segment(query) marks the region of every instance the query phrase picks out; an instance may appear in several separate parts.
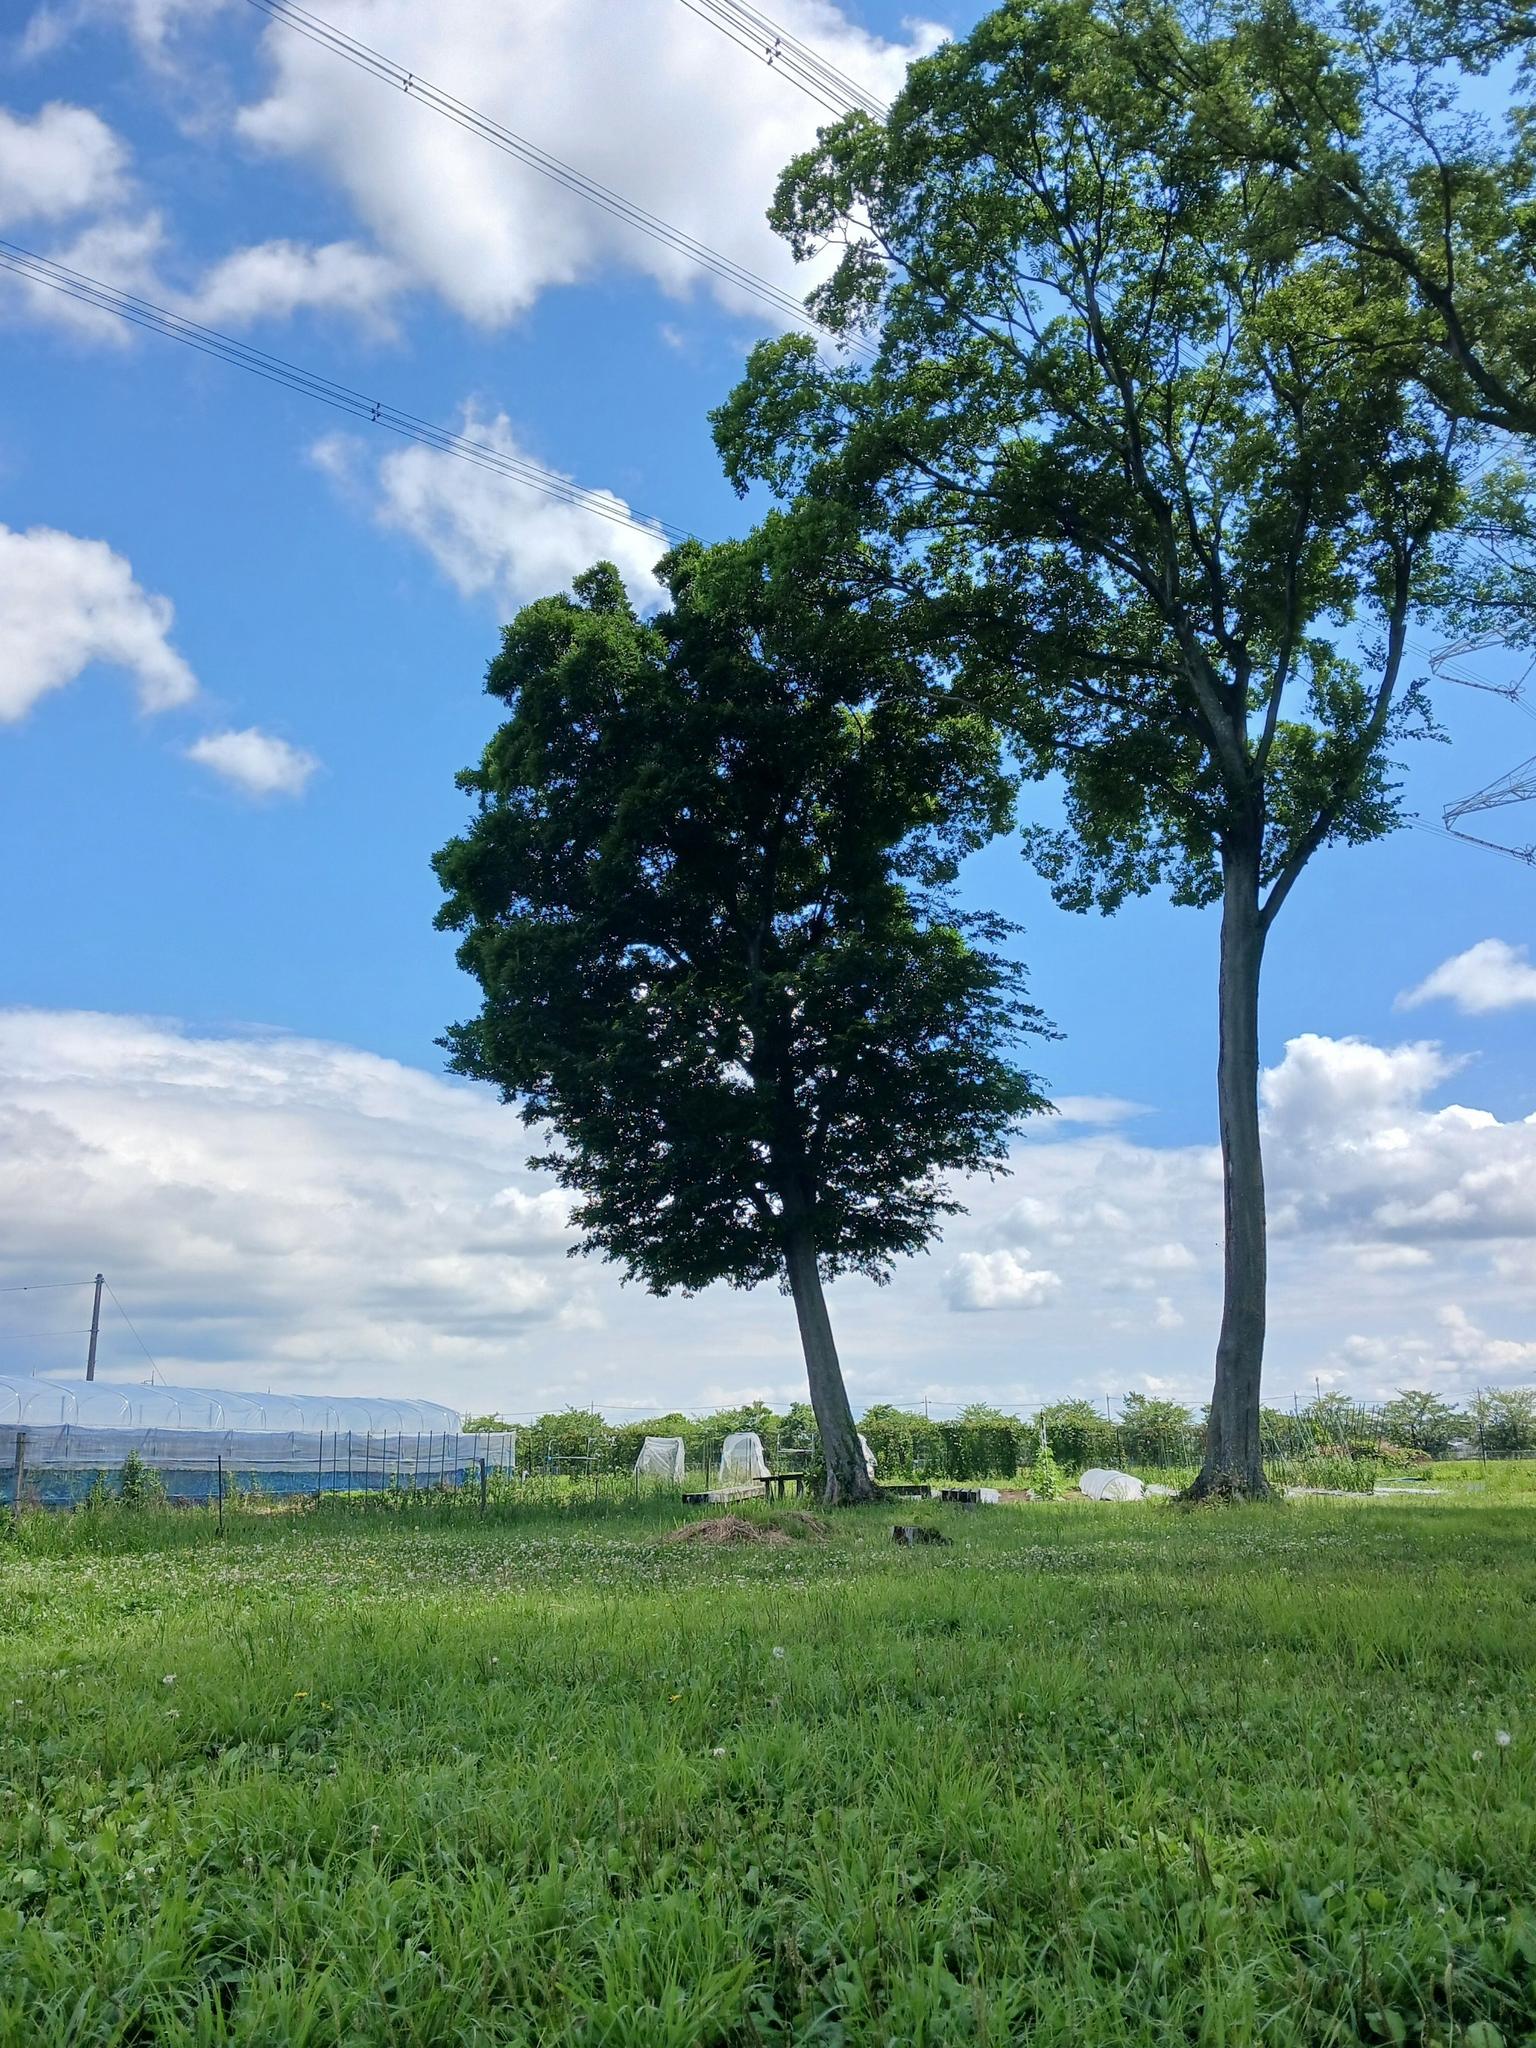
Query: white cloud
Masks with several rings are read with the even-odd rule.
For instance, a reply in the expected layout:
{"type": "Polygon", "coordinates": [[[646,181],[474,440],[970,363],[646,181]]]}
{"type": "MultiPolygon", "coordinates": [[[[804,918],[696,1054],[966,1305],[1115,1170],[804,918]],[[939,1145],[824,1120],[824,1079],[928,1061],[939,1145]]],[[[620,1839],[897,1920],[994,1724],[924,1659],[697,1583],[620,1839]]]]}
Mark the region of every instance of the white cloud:
{"type": "Polygon", "coordinates": [[[203,736],[186,748],[187,757],[253,797],[300,796],[320,764],[314,755],[282,739],[251,727],[240,730],[228,730],[203,736]]]}
{"type": "Polygon", "coordinates": [[[42,696],[71,682],[91,663],[100,662],[126,669],[135,677],[141,709],[153,713],[186,702],[196,694],[197,682],[187,663],[169,642],[174,610],[168,599],[142,590],[128,561],[105,544],[40,526],[21,533],[0,525],[0,723],[20,720],[42,696]]]}
{"type": "Polygon", "coordinates": [[[314,246],[279,239],[235,251],[205,272],[192,292],[181,296],[177,310],[207,325],[244,326],[260,320],[281,320],[305,309],[343,313],[381,331],[387,331],[387,308],[403,282],[397,265],[349,240],[314,246]]]}
{"type": "MultiPolygon", "coordinates": [[[[773,1288],[655,1300],[597,1263],[567,1262],[566,1198],[547,1182],[508,1169],[536,1142],[485,1092],[348,1048],[259,1033],[212,1039],[143,1019],[0,1012],[0,1283],[106,1271],[171,1379],[415,1393],[510,1413],[591,1400],[617,1413],[804,1392],[792,1308],[773,1288]]],[[[994,1398],[1021,1405],[1070,1393],[1101,1400],[1135,1386],[1197,1403],[1206,1396],[1219,1309],[1221,1188],[1214,1146],[1158,1147],[1092,1128],[1052,1144],[1016,1147],[1014,1181],[960,1187],[969,1208],[928,1256],[904,1262],[885,1289],[848,1279],[830,1289],[833,1324],[854,1400],[994,1398]]],[[[1423,1384],[1463,1400],[1478,1386],[1536,1379],[1530,1312],[1535,1235],[1474,1237],[1432,1218],[1382,1231],[1377,1212],[1399,1199],[1407,1157],[1416,1188],[1451,1187],[1536,1146],[1536,1126],[1469,1115],[1446,1126],[1428,1083],[1350,1128],[1344,1154],[1309,1115],[1269,1129],[1270,1182],[1292,1218],[1273,1238],[1268,1394],[1282,1406],[1317,1380],[1367,1399],[1423,1384]],[[1318,1203],[1342,1173],[1350,1199],[1318,1203]],[[1372,1143],[1389,1126],[1403,1142],[1372,1143]]],[[[1330,1040],[1288,1048],[1272,1090],[1295,1107],[1300,1075],[1328,1067],[1330,1040]]],[[[0,1295],[0,1331],[15,1332],[31,1298],[0,1295]]],[[[1361,1047],[1346,1040],[1333,1049],[1346,1071],[1358,1069],[1361,1047]]],[[[111,1369],[138,1372],[126,1340],[111,1369]]]]}
{"type": "Polygon", "coordinates": [[[128,157],[124,146],[99,115],[85,108],[52,101],[28,119],[0,107],[0,228],[33,221],[51,222],[117,202],[125,189],[128,157]]]}
{"type": "Polygon", "coordinates": [[[158,65],[167,61],[169,44],[185,20],[206,19],[223,9],[228,0],[50,0],[32,13],[21,40],[20,53],[24,60],[50,55],[90,20],[103,20],[128,32],[145,58],[158,65]]]}
{"type": "MultiPolygon", "coordinates": [[[[393,451],[370,466],[366,449],[352,437],[331,434],[313,445],[312,458],[336,483],[366,496],[379,523],[416,541],[463,596],[491,596],[504,610],[568,586],[573,576],[601,557],[615,562],[637,607],[654,606],[661,594],[652,569],[670,544],[661,532],[639,531],[588,506],[567,504],[496,473],[418,445],[393,451]]],[[[469,406],[463,414],[462,433],[512,459],[526,455],[505,413],[486,420],[469,406]]],[[[623,515],[630,510],[621,498],[604,490],[598,500],[623,515]]]]}
{"type": "Polygon", "coordinates": [[[1290,1042],[1281,1065],[1264,1076],[1263,1091],[1272,1161],[1273,1223],[1282,1232],[1325,1233],[1365,1244],[1404,1242],[1421,1247],[1452,1238],[1483,1241],[1536,1235],[1536,1116],[1505,1124],[1484,1110],[1454,1104],[1430,1110],[1425,1099],[1462,1064],[1425,1042],[1385,1050],[1358,1040],[1303,1036],[1290,1042]]]}
{"type": "MultiPolygon", "coordinates": [[[[225,329],[245,329],[264,321],[284,321],[305,310],[348,317],[378,338],[392,334],[392,308],[404,282],[398,266],[351,240],[314,246],[281,239],[234,250],[181,286],[171,279],[173,251],[161,217],[155,212],[109,214],[87,224],[68,243],[45,252],[54,262],[110,287],[148,300],[188,320],[225,329]]],[[[0,275],[5,301],[22,308],[31,320],[63,329],[85,339],[126,347],[138,338],[138,328],[115,313],[13,271],[0,275]]]]}
{"type": "MultiPolygon", "coordinates": [[[[163,303],[168,295],[160,281],[157,264],[165,245],[165,232],[157,214],[137,216],[111,216],[85,226],[67,245],[46,251],[54,262],[122,291],[163,303]]],[[[139,329],[94,302],[71,295],[12,271],[0,272],[0,303],[20,308],[35,322],[61,329],[81,339],[126,348],[137,336],[139,329]]]]}
{"type": "Polygon", "coordinates": [[[1116,1125],[1150,1113],[1147,1105],[1120,1097],[1088,1095],[1065,1095],[1054,1099],[1055,1117],[1041,1122],[1036,1128],[1041,1133],[1048,1132],[1053,1124],[1104,1126],[1116,1125]]]}
{"type": "Polygon", "coordinates": [[[526,1145],[515,1118],[488,1094],[346,1048],[270,1035],[202,1039],[145,1019],[13,1011],[0,1014],[0,1266],[23,1277],[105,1269],[169,1378],[213,1369],[229,1384],[315,1385],[467,1393],[479,1371],[506,1406],[511,1354],[529,1331],[549,1334],[586,1291],[583,1275],[563,1260],[562,1200],[508,1167],[526,1145]],[[445,1366],[458,1371],[457,1388],[441,1388],[445,1366]]]}
{"type": "MultiPolygon", "coordinates": [[[[162,79],[178,76],[192,88],[184,129],[212,148],[227,140],[310,166],[349,204],[361,234],[318,250],[281,240],[224,258],[200,284],[147,291],[193,318],[274,319],[302,304],[332,308],[381,326],[398,291],[428,289],[473,323],[495,329],[522,315],[546,289],[629,274],[649,279],[680,304],[705,293],[743,317],[752,334],[783,324],[771,308],[662,241],[655,240],[281,24],[267,23],[260,38],[271,88],[232,114],[230,84],[197,32],[220,12],[220,0],[63,0],[35,11],[21,43],[25,54],[43,55],[88,24],[122,29],[162,79]]],[[[823,111],[674,0],[570,0],[570,5],[509,8],[491,0],[422,7],[413,0],[331,0],[326,18],[469,104],[495,112],[596,183],[798,298],[826,266],[798,267],[764,215],[783,165],[812,142],[823,111]],[[657,135],[686,133],[686,148],[657,148],[657,135]]],[[[782,22],[879,94],[895,93],[911,58],[937,46],[941,30],[909,22],[900,41],[871,36],[826,0],[781,0],[782,22]]],[[[43,288],[5,287],[37,317],[102,332],[112,316],[84,312],[43,288]]],[[[134,276],[99,246],[97,274],[127,290],[146,288],[141,264],[134,276]]],[[[159,232],[153,217],[96,222],[119,241],[159,232]]],[[[687,344],[686,322],[671,320],[671,343],[687,344]]],[[[99,208],[113,195],[104,174],[92,203],[99,208]]],[[[100,123],[98,143],[120,149],[100,123]]]]}
{"type": "MultiPolygon", "coordinates": [[[[577,4],[512,8],[487,0],[424,8],[409,0],[331,0],[326,18],[444,91],[489,112],[593,179],[752,270],[802,293],[806,282],[762,218],[780,170],[811,139],[826,114],[673,0],[577,0],[577,4]],[[657,148],[657,136],[687,132],[686,148],[657,148]]],[[[627,268],[679,296],[707,287],[729,305],[751,304],[757,323],[772,317],[680,256],[281,26],[272,25],[262,39],[273,73],[270,92],[239,115],[240,134],[263,149],[314,164],[341,188],[381,248],[468,318],[489,327],[506,323],[548,288],[627,268]]],[[[896,91],[910,56],[934,46],[939,31],[914,27],[901,45],[872,37],[823,0],[781,0],[777,18],[878,94],[896,91]]]]}
{"type": "Polygon", "coordinates": [[[1043,1307],[1062,1285],[1058,1275],[1047,1269],[1030,1267],[1024,1252],[1004,1249],[987,1253],[963,1252],[945,1277],[945,1289],[951,1307],[965,1312],[1016,1308],[1031,1309],[1043,1307]]]}
{"type": "Polygon", "coordinates": [[[1161,1242],[1139,1248],[1128,1255],[1128,1263],[1141,1271],[1155,1273],[1187,1272],[1194,1269],[1199,1262],[1188,1246],[1178,1242],[1161,1242]]]}
{"type": "Polygon", "coordinates": [[[1477,1015],[1536,1003],[1536,967],[1528,959],[1528,948],[1490,937],[1442,963],[1423,982],[1399,996],[1396,1006],[1407,1010],[1437,999],[1449,1000],[1464,1014],[1477,1015]]]}

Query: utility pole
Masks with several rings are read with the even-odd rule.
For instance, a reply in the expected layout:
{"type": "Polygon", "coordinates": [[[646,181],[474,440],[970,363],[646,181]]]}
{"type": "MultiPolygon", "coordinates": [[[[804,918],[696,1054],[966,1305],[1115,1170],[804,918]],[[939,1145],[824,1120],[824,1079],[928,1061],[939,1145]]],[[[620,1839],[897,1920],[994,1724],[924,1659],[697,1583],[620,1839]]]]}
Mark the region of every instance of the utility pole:
{"type": "Polygon", "coordinates": [[[95,1287],[93,1309],[89,1335],[88,1357],[85,1376],[87,1381],[94,1381],[104,1276],[99,1271],[95,1278],[95,1287]]]}

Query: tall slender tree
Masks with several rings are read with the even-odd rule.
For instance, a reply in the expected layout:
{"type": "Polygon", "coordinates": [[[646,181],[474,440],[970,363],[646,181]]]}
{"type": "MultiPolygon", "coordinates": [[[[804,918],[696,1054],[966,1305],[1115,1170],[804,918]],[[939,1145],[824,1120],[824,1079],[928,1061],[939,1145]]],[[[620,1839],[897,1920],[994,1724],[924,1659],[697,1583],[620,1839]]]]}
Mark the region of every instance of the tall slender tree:
{"type": "Polygon", "coordinates": [[[884,125],[857,114],[831,128],[783,176],[772,218],[802,258],[841,242],[840,265],[813,302],[825,324],[878,333],[878,358],[867,370],[829,362],[796,338],[762,345],[716,422],[719,446],[738,485],[764,479],[820,523],[839,515],[860,535],[919,644],[953,646],[976,693],[1008,721],[1027,773],[1064,779],[1068,829],[1030,832],[1027,844],[1065,905],[1113,909],[1127,893],[1167,883],[1178,902],[1221,905],[1218,1102],[1225,1203],[1225,1291],[1205,1460],[1196,1491],[1264,1492],[1259,1416],[1266,1310],[1266,1227],[1258,1097],[1260,968],[1271,928],[1307,864],[1324,846],[1374,839],[1397,819],[1388,755],[1423,713],[1404,666],[1409,622],[1435,591],[1435,539],[1457,513],[1453,439],[1394,346],[1364,347],[1373,329],[1390,344],[1405,314],[1403,273],[1355,251],[1314,247],[1290,210],[1284,180],[1224,161],[1178,96],[1146,89],[1148,28],[1105,0],[1013,0],[918,66],[884,125]]]}
{"type": "Polygon", "coordinates": [[[1527,439],[1536,434],[1536,110],[1536,8],[1521,0],[1227,0],[1216,9],[1128,0],[1141,29],[1136,42],[1143,86],[1184,113],[1217,160],[1274,183],[1293,234],[1395,278],[1398,287],[1361,341],[1378,350],[1388,344],[1447,416],[1527,439]],[[1500,66],[1508,83],[1491,93],[1484,82],[1500,66]]]}
{"type": "Polygon", "coordinates": [[[510,710],[479,765],[459,778],[477,804],[472,825],[435,858],[447,899],[438,922],[464,934],[458,958],[484,990],[481,1012],[446,1038],[454,1069],[493,1082],[556,1142],[537,1163],[575,1193],[580,1240],[659,1293],[778,1279],[793,1297],[832,1501],[872,1498],[822,1289],[839,1272],[886,1278],[896,1258],[925,1246],[957,1204],[945,1176],[1002,1169],[1009,1131],[1045,1103],[1013,1056],[1021,1035],[1042,1029],[1016,966],[995,950],[1010,927],[956,910],[949,890],[962,855],[1008,824],[1011,794],[994,727],[950,692],[942,672],[898,643],[882,608],[854,604],[821,550],[779,561],[782,521],[752,543],[676,551],[660,565],[671,607],[651,624],[638,619],[611,564],[597,564],[564,596],[529,605],[507,629],[486,685],[510,710]]]}

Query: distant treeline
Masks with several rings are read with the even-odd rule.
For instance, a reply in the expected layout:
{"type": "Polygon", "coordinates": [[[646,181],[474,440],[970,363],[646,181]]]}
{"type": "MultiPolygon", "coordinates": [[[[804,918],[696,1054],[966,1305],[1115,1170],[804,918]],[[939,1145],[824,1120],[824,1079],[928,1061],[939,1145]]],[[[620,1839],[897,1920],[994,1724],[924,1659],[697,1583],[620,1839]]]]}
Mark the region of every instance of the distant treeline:
{"type": "MultiPolygon", "coordinates": [[[[859,1424],[883,1474],[909,1473],[960,1480],[1023,1473],[1033,1468],[1043,1433],[1059,1466],[1076,1471],[1095,1464],[1170,1468],[1198,1464],[1203,1447],[1203,1421],[1179,1403],[1130,1393],[1112,1420],[1084,1398],[1051,1403],[1024,1417],[976,1402],[949,1421],[883,1403],[866,1408],[859,1424]]],[[[1333,1392],[1295,1410],[1264,1409],[1261,1417],[1266,1457],[1275,1460],[1339,1458],[1393,1465],[1455,1454],[1509,1457],[1536,1454],[1536,1389],[1484,1391],[1461,1409],[1430,1392],[1406,1389],[1381,1406],[1361,1405],[1333,1392]]],[[[525,1470],[624,1472],[632,1468],[646,1435],[682,1438],[689,1468],[703,1473],[718,1457],[726,1434],[747,1429],[759,1434],[771,1465],[795,1468],[816,1462],[816,1429],[808,1402],[779,1410],[753,1403],[700,1416],[669,1414],[613,1425],[591,1411],[571,1409],[514,1425],[493,1414],[465,1417],[466,1431],[519,1429],[518,1466],[525,1470]]]]}

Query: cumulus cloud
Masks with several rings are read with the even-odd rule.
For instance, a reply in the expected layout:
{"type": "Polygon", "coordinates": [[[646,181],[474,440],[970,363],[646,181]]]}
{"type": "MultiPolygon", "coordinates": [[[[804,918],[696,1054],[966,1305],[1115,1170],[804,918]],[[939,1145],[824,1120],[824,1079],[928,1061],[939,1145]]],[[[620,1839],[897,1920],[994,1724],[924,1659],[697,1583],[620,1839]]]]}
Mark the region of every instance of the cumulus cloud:
{"type": "Polygon", "coordinates": [[[106,544],[41,526],[22,532],[0,525],[0,722],[17,722],[45,695],[68,684],[93,662],[124,668],[134,676],[141,709],[154,713],[186,702],[197,693],[197,680],[169,639],[174,611],[169,599],[145,591],[135,580],[130,563],[106,544]]]}
{"type": "Polygon", "coordinates": [[[584,1284],[560,1256],[569,1240],[564,1201],[511,1167],[526,1147],[515,1118],[482,1092],[343,1047],[275,1036],[198,1037],[147,1020],[76,1013],[0,1012],[0,1266],[22,1278],[105,1269],[170,1377],[213,1368],[230,1384],[327,1385],[436,1392],[445,1360],[471,1379],[535,1329],[549,1345],[584,1284]]]}
{"type": "MultiPolygon", "coordinates": [[[[532,1145],[512,1114],[482,1091],[349,1048],[254,1032],[214,1038],[135,1018],[0,1012],[0,1284],[107,1271],[168,1375],[190,1381],[418,1393],[507,1414],[588,1400],[617,1413],[804,1394],[792,1307],[773,1288],[656,1300],[596,1263],[570,1262],[566,1197],[515,1166],[532,1145]]],[[[1157,1146],[1091,1127],[1050,1144],[1016,1147],[1013,1179],[958,1187],[969,1208],[928,1256],[903,1262],[887,1288],[848,1278],[829,1289],[834,1327],[854,1401],[995,1398],[1011,1404],[1145,1388],[1196,1403],[1206,1397],[1219,1309],[1221,1186],[1214,1146],[1157,1146]]],[[[1529,1309],[1536,1272],[1536,1233],[1476,1236],[1434,1214],[1384,1226],[1407,1178],[1420,1194],[1526,1159],[1536,1128],[1468,1112],[1446,1125],[1439,1080],[1376,1089],[1374,1109],[1335,1146],[1298,1098],[1327,1088],[1327,1068],[1360,1071],[1359,1043],[1310,1039],[1288,1049],[1270,1079],[1290,1118],[1269,1124],[1270,1183],[1289,1218],[1274,1235],[1268,1393],[1281,1404],[1317,1379],[1364,1399],[1423,1384],[1462,1400],[1479,1386],[1536,1379],[1529,1309]],[[1321,1199],[1350,1174],[1348,1201],[1321,1199]]],[[[0,1296],[11,1364],[17,1320],[33,1297],[0,1296]]],[[[1495,1209],[1483,1222],[1507,1234],[1521,1218],[1495,1209]]],[[[1392,1048],[1371,1048],[1403,1080],[1392,1048]]]]}
{"type": "MultiPolygon", "coordinates": [[[[22,52],[41,56],[88,24],[122,30],[159,75],[195,81],[198,106],[187,127],[214,147],[232,134],[238,145],[307,166],[352,210],[360,235],[319,250],[282,240],[231,255],[173,297],[179,312],[239,324],[317,305],[384,327],[398,291],[426,289],[473,323],[493,330],[521,316],[547,289],[628,274],[646,278],[679,303],[706,294],[760,332],[782,318],[741,286],[696,264],[671,240],[656,240],[275,21],[260,32],[268,89],[254,95],[243,77],[209,91],[211,55],[200,33],[220,10],[220,0],[59,0],[32,13],[22,52]]],[[[780,289],[801,298],[827,266],[797,266],[764,217],[782,166],[812,142],[824,111],[674,0],[576,0],[562,7],[509,8],[488,0],[425,8],[410,0],[332,0],[326,18],[452,95],[498,114],[594,182],[780,289]],[[686,148],[657,149],[656,136],[682,132],[686,148]]],[[[910,22],[897,40],[868,34],[828,0],[781,0],[782,23],[879,95],[896,92],[910,60],[941,41],[939,28],[910,22]]],[[[81,312],[42,288],[5,288],[35,316],[101,332],[112,316],[81,312]]],[[[130,291],[146,283],[102,247],[97,275],[130,291]]],[[[155,227],[152,214],[137,222],[101,219],[119,241],[155,227]]],[[[112,198],[105,176],[93,204],[112,198]]]]}
{"type": "Polygon", "coordinates": [[[314,755],[256,727],[207,734],[187,747],[186,756],[249,796],[260,797],[301,795],[320,763],[314,755]]]}
{"type": "MultiPolygon", "coordinates": [[[[66,243],[46,251],[50,260],[116,290],[146,299],[190,321],[225,329],[245,329],[265,321],[285,321],[304,311],[338,314],[380,337],[393,333],[393,308],[405,280],[395,264],[351,240],[316,246],[280,239],[234,250],[179,285],[172,277],[174,252],[161,215],[152,211],[109,214],[84,226],[66,243]]],[[[25,273],[7,272],[0,278],[0,301],[23,311],[30,320],[63,329],[83,339],[125,347],[137,340],[138,328],[101,304],[63,293],[25,273]]]]}
{"type": "Polygon", "coordinates": [[[1426,979],[1397,998],[1397,1008],[1410,1009],[1435,1000],[1449,1000],[1464,1014],[1477,1015],[1536,1003],[1536,965],[1530,962],[1526,946],[1515,946],[1498,938],[1488,938],[1440,964],[1426,979]]]}
{"type": "MultiPolygon", "coordinates": [[[[488,0],[423,9],[412,0],[332,0],[326,18],[449,94],[489,111],[595,180],[757,273],[801,293],[807,283],[762,218],[782,165],[812,142],[822,111],[673,0],[584,0],[562,7],[509,8],[488,0]],[[686,148],[656,148],[657,135],[682,132],[686,148]]],[[[543,290],[620,269],[640,273],[679,297],[704,288],[763,323],[762,309],[670,248],[645,236],[277,24],[263,33],[272,87],[238,116],[241,136],[262,149],[314,165],[341,189],[380,247],[467,318],[493,328],[520,314],[543,290]]],[[[903,43],[873,37],[824,0],[781,0],[776,18],[878,94],[894,93],[912,56],[935,46],[939,31],[912,27],[903,43]]]]}
{"type": "Polygon", "coordinates": [[[263,319],[280,320],[304,309],[344,313],[382,331],[388,330],[387,310],[403,282],[398,265],[352,241],[340,241],[317,246],[276,239],[233,252],[205,272],[192,292],[182,295],[178,310],[207,325],[244,326],[263,319]]]}
{"type": "Polygon", "coordinates": [[[224,8],[227,0],[47,0],[32,13],[21,38],[20,53],[25,60],[50,55],[89,20],[105,20],[128,32],[146,60],[163,65],[176,32],[188,21],[207,19],[224,8]]]}
{"type": "MultiPolygon", "coordinates": [[[[83,227],[71,240],[46,252],[54,262],[116,289],[163,303],[166,295],[156,266],[166,241],[163,226],[157,214],[111,216],[83,227]]],[[[0,306],[20,312],[36,323],[57,328],[81,340],[123,348],[131,344],[140,330],[94,301],[57,290],[28,275],[8,270],[0,274],[0,306]]]]}
{"type": "MultiPolygon", "coordinates": [[[[69,239],[43,250],[51,261],[115,289],[144,297],[200,324],[240,328],[309,310],[343,315],[382,336],[391,332],[391,309],[408,280],[396,262],[350,239],[317,245],[281,238],[237,249],[199,270],[175,261],[175,250],[160,213],[143,205],[132,185],[128,147],[97,114],[56,101],[29,118],[0,107],[0,229],[73,221],[69,239]]],[[[108,310],[16,272],[0,276],[0,302],[37,321],[64,328],[82,337],[126,346],[135,337],[135,327],[108,310]]]]}
{"type": "Polygon", "coordinates": [[[52,222],[117,202],[125,188],[128,158],[126,150],[109,126],[89,109],[53,101],[29,118],[0,107],[0,227],[8,228],[26,222],[52,222]]]}
{"type": "Polygon", "coordinates": [[[1425,1099],[1461,1065],[1432,1044],[1416,1043],[1386,1050],[1358,1040],[1303,1036],[1290,1042],[1281,1065],[1264,1076],[1263,1091],[1277,1199],[1273,1220],[1280,1231],[1338,1235],[1356,1242],[1418,1244],[1454,1238],[1483,1242],[1536,1235],[1536,1116],[1505,1124],[1487,1111],[1455,1104],[1430,1109],[1425,1099]]]}
{"type": "Polygon", "coordinates": [[[1026,1253],[1008,1248],[987,1253],[963,1252],[945,1277],[945,1290],[951,1306],[960,1311],[981,1311],[1009,1308],[1039,1309],[1062,1287],[1060,1277],[1051,1270],[1029,1266],[1026,1253]]]}
{"type": "MultiPolygon", "coordinates": [[[[363,445],[346,435],[329,435],[313,445],[312,460],[337,483],[365,501],[381,526],[403,533],[423,548],[462,596],[491,596],[504,611],[568,585],[573,576],[601,557],[615,561],[637,608],[654,606],[662,594],[652,571],[669,544],[664,534],[619,523],[631,509],[611,491],[595,492],[596,502],[619,517],[607,517],[592,504],[568,504],[508,478],[425,447],[398,448],[372,464],[363,445]]],[[[506,414],[484,418],[470,405],[463,412],[462,434],[513,460],[527,456],[506,414]]]]}

